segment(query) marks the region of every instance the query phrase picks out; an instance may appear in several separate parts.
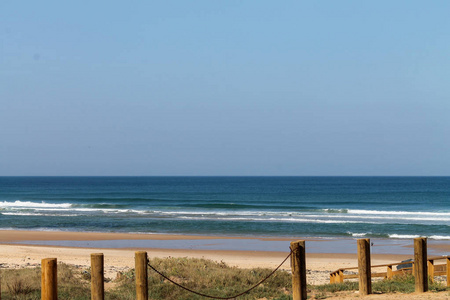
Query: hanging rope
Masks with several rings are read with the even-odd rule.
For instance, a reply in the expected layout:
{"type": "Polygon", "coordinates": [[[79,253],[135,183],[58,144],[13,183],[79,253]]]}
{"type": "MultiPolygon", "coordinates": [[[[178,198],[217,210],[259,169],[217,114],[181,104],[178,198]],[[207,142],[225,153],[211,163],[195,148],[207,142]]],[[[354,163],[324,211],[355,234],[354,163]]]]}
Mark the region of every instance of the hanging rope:
{"type": "Polygon", "coordinates": [[[148,267],[149,267],[159,275],[173,284],[183,289],[199,296],[200,296],[212,299],[221,299],[225,300],[230,299],[234,299],[248,293],[260,285],[272,276],[286,261],[292,254],[292,249],[291,251],[286,258],[282,261],[280,265],[275,269],[267,276],[252,287],[245,291],[238,294],[234,296],[226,297],[212,296],[197,292],[190,289],[177,283],[166,276],[151,265],[150,265],[149,261],[147,261],[148,267]]]}

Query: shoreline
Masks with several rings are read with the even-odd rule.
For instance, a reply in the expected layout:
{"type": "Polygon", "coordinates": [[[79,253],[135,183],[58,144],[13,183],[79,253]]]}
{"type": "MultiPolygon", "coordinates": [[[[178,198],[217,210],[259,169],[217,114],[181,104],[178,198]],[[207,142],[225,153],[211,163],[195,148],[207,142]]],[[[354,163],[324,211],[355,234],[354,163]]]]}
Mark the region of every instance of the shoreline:
{"type": "MultiPolygon", "coordinates": [[[[43,258],[56,257],[58,261],[87,269],[90,265],[90,253],[104,252],[105,262],[105,277],[115,279],[118,273],[134,267],[134,252],[138,250],[147,251],[149,258],[183,257],[208,259],[219,262],[223,261],[229,265],[244,268],[275,268],[285,258],[289,251],[288,246],[283,251],[270,251],[266,248],[245,250],[235,249],[220,249],[221,245],[216,249],[207,249],[183,247],[179,248],[141,247],[135,247],[131,245],[131,241],[138,241],[169,242],[184,245],[188,242],[197,242],[207,245],[213,245],[219,241],[232,244],[241,242],[245,244],[258,243],[258,247],[267,243],[281,242],[287,245],[292,241],[302,239],[297,237],[292,239],[271,237],[258,238],[254,237],[237,237],[181,235],[122,233],[74,232],[50,231],[30,231],[0,230],[0,268],[22,268],[38,266],[43,258]],[[81,247],[48,245],[44,244],[53,241],[68,241],[73,243],[84,242],[118,241],[124,243],[124,247],[81,247]],[[32,245],[32,242],[42,242],[42,245],[32,245]]],[[[308,284],[323,284],[329,282],[329,273],[338,269],[357,266],[356,239],[306,238],[306,266],[309,271],[308,284]],[[344,248],[338,248],[348,243],[355,253],[346,253],[344,248]]],[[[408,246],[414,242],[409,240],[400,246],[387,245],[388,249],[404,249],[407,254],[389,253],[381,253],[374,245],[371,257],[373,265],[398,262],[413,257],[413,249],[408,246]]],[[[450,243],[429,244],[429,248],[439,252],[443,255],[450,253],[450,243]]],[[[290,271],[290,264],[288,260],[283,264],[282,269],[290,271]]],[[[384,245],[378,240],[374,241],[380,248],[384,245]]]]}
{"type": "MultiPolygon", "coordinates": [[[[107,249],[166,249],[173,250],[178,249],[228,251],[246,251],[289,252],[289,242],[304,239],[307,243],[307,253],[356,254],[356,238],[341,237],[337,238],[325,237],[276,237],[266,236],[262,237],[250,236],[191,235],[177,234],[96,232],[17,230],[0,230],[0,244],[9,245],[23,245],[80,248],[107,249]]],[[[394,255],[399,254],[406,255],[413,254],[413,239],[397,239],[371,238],[372,245],[371,250],[372,254],[389,254],[394,255]]],[[[450,251],[450,241],[428,239],[428,255],[448,255],[450,251]]]]}

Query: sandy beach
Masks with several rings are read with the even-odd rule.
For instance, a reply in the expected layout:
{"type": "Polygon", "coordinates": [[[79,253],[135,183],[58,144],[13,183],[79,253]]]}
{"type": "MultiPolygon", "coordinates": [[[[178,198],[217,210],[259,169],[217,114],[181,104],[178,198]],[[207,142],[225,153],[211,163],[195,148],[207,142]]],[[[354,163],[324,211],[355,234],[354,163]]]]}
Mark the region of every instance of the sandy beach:
{"type": "MultiPolygon", "coordinates": [[[[134,267],[134,251],[139,250],[144,250],[148,252],[149,257],[189,257],[210,259],[216,261],[222,261],[232,266],[243,268],[263,267],[275,269],[290,251],[254,251],[220,250],[180,249],[166,249],[133,247],[133,241],[151,240],[156,241],[191,241],[200,240],[204,241],[215,240],[239,239],[249,241],[257,238],[180,235],[105,233],[61,232],[39,231],[5,231],[0,231],[0,249],[2,256],[0,264],[2,268],[17,268],[37,266],[43,258],[56,257],[58,261],[82,267],[88,267],[90,263],[90,253],[104,253],[105,261],[105,277],[114,279],[118,273],[134,267]],[[87,247],[75,247],[31,245],[32,241],[69,241],[124,241],[128,243],[121,249],[87,247]]],[[[355,253],[339,253],[339,249],[331,249],[329,253],[307,253],[308,284],[323,284],[329,282],[329,273],[337,269],[357,266],[357,258],[355,253]]],[[[372,264],[383,264],[402,261],[413,256],[404,254],[372,254],[372,264]]],[[[450,252],[450,245],[438,244],[438,251],[445,253],[450,252]]],[[[268,237],[257,240],[270,241],[290,241],[287,239],[277,239],[268,237]]],[[[281,267],[286,270],[290,269],[289,260],[281,267]]]]}
{"type": "MultiPolygon", "coordinates": [[[[0,252],[2,256],[0,262],[0,268],[30,268],[39,266],[43,258],[56,257],[60,262],[87,269],[90,265],[90,253],[104,253],[105,277],[114,280],[119,274],[134,267],[134,254],[136,250],[146,250],[150,258],[180,257],[203,258],[218,261],[223,261],[229,265],[244,268],[252,268],[256,267],[275,268],[285,259],[290,251],[249,251],[225,250],[173,249],[144,248],[134,247],[132,241],[202,241],[206,242],[218,240],[243,240],[247,242],[255,239],[265,241],[290,241],[289,239],[242,237],[228,237],[181,235],[106,233],[61,232],[41,231],[0,231],[0,252]],[[119,249],[109,248],[80,247],[32,245],[29,244],[37,241],[47,243],[51,243],[59,241],[85,241],[115,241],[127,243],[124,247],[119,249]]],[[[357,266],[357,256],[353,253],[339,253],[339,248],[331,248],[329,253],[306,253],[307,283],[316,285],[329,283],[329,273],[337,269],[357,266]]],[[[369,295],[370,299],[425,299],[448,299],[448,292],[441,292],[418,295],[407,294],[369,295]]],[[[412,255],[400,255],[393,253],[389,254],[372,254],[372,265],[398,262],[412,257],[412,255]]],[[[436,252],[449,253],[450,247],[449,243],[439,243],[431,246],[436,252]]],[[[327,299],[354,299],[359,293],[339,293],[334,297],[327,299]]],[[[285,270],[290,270],[289,259],[281,268],[285,270]]],[[[314,239],[310,240],[306,239],[306,245],[318,240],[314,239]]],[[[327,247],[331,244],[328,239],[323,245],[327,247]]],[[[346,239],[343,243],[349,243],[346,239]]]]}

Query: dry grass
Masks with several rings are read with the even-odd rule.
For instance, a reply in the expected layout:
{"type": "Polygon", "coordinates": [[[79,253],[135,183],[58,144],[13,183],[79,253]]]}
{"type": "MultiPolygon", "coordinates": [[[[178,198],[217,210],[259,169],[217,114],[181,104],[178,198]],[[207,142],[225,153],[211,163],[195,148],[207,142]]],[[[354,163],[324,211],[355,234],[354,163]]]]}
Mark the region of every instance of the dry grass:
{"type": "MultiPolygon", "coordinates": [[[[172,280],[189,288],[205,294],[221,297],[233,296],[251,287],[269,274],[272,270],[259,268],[253,269],[242,269],[235,267],[231,267],[222,262],[217,262],[203,259],[169,258],[167,259],[153,259],[150,263],[172,280]]],[[[39,267],[34,269],[1,270],[2,300],[35,300],[40,299],[40,281],[41,271],[39,267]]],[[[59,263],[58,268],[58,299],[85,300],[90,300],[90,269],[82,269],[59,263]]],[[[286,300],[291,299],[291,275],[284,271],[277,271],[269,280],[249,293],[239,298],[240,300],[249,299],[271,299],[286,300]]],[[[149,299],[155,299],[178,300],[205,299],[201,297],[194,295],[177,287],[149,269],[149,299]]],[[[114,287],[105,292],[105,299],[120,300],[135,300],[135,285],[134,270],[122,274],[114,283],[114,287]]],[[[410,293],[414,291],[414,277],[410,275],[396,277],[392,280],[384,280],[373,282],[372,288],[375,293],[410,293]]],[[[315,286],[308,286],[309,299],[325,299],[341,293],[358,291],[358,282],[347,282],[342,284],[331,284],[315,286]]],[[[449,291],[443,284],[436,283],[430,284],[430,291],[449,291]]]]}
{"type": "MultiPolygon", "coordinates": [[[[153,259],[151,264],[162,271],[171,279],[201,293],[224,297],[237,294],[247,289],[268,275],[273,270],[265,269],[242,269],[227,266],[224,262],[214,262],[210,260],[181,258],[170,258],[166,259],[153,259]]],[[[10,286],[11,288],[4,288],[1,299],[34,300],[40,299],[40,268],[33,269],[3,270],[1,275],[2,287],[10,286]]],[[[90,278],[89,269],[79,269],[63,264],[58,264],[58,299],[90,300],[90,278]]],[[[290,299],[291,277],[287,272],[278,271],[270,279],[247,295],[241,297],[238,299],[272,299],[285,300],[290,299]]],[[[149,269],[149,299],[181,300],[186,299],[205,299],[178,288],[149,269]]],[[[135,300],[135,294],[134,269],[116,279],[115,287],[105,292],[105,299],[122,300],[135,300]]]]}
{"type": "MultiPolygon", "coordinates": [[[[210,260],[200,259],[176,258],[169,258],[167,259],[154,259],[150,262],[152,266],[161,271],[170,279],[188,288],[204,294],[221,297],[226,297],[235,295],[251,287],[269,274],[273,270],[267,269],[242,269],[234,267],[230,267],[222,262],[214,262],[210,260]]],[[[282,271],[277,271],[270,279],[246,295],[238,299],[290,299],[287,295],[291,293],[291,278],[289,273],[282,271]]],[[[181,289],[175,286],[151,270],[149,270],[149,299],[205,299],[181,289]]],[[[122,284],[115,290],[121,297],[115,299],[134,299],[134,274],[131,272],[122,277],[122,284]]]]}
{"type": "MultiPolygon", "coordinates": [[[[407,294],[414,293],[415,289],[415,280],[413,275],[408,274],[406,275],[399,275],[390,280],[386,279],[372,282],[372,291],[376,294],[389,294],[396,293],[407,294]]],[[[311,286],[311,299],[325,299],[329,297],[336,296],[337,293],[348,291],[358,291],[359,287],[358,282],[349,282],[351,281],[337,284],[328,284],[315,286],[311,286]]],[[[433,283],[429,282],[429,290],[432,292],[441,292],[450,290],[443,283],[437,282],[433,283]]]]}

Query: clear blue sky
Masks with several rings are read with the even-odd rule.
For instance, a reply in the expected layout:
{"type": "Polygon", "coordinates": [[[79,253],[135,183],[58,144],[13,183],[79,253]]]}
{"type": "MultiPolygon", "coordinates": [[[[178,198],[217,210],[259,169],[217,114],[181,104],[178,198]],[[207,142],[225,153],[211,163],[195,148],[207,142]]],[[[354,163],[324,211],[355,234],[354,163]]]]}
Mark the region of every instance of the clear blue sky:
{"type": "Polygon", "coordinates": [[[144,1],[23,1],[1,0],[0,5],[0,175],[450,175],[450,1],[144,1]]]}

